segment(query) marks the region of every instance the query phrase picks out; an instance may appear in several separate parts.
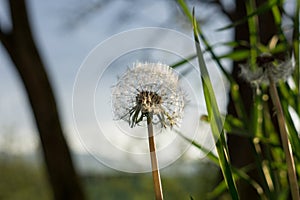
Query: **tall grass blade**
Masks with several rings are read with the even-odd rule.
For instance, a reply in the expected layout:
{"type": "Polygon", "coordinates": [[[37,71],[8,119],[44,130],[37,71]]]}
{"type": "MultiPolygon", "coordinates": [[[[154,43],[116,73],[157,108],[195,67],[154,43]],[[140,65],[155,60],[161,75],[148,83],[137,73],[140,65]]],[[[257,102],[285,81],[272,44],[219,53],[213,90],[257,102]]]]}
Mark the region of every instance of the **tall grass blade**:
{"type": "Polygon", "coordinates": [[[217,30],[220,31],[236,27],[237,26],[247,22],[249,18],[259,15],[265,12],[270,10],[275,4],[276,5],[282,1],[278,0],[270,0],[268,1],[252,12],[250,13],[245,17],[233,23],[223,27],[217,30]]]}
{"type": "Polygon", "coordinates": [[[292,152],[291,145],[288,137],[288,133],[286,127],[286,123],[283,110],[280,101],[277,90],[276,85],[271,76],[270,74],[269,76],[270,84],[269,88],[272,101],[276,110],[277,122],[278,120],[279,127],[279,131],[281,138],[283,149],[285,155],[287,166],[288,177],[290,185],[290,188],[293,200],[298,200],[300,199],[298,182],[296,174],[294,159],[292,152]]]}
{"type": "MultiPolygon", "coordinates": [[[[200,37],[204,44],[207,51],[211,54],[212,58],[230,83],[231,87],[231,95],[238,113],[239,118],[240,118],[247,121],[247,115],[245,111],[244,105],[240,102],[242,102],[238,84],[236,82],[230,74],[226,71],[222,65],[220,60],[216,54],[214,52],[212,47],[209,43],[199,26],[198,25],[197,30],[197,31],[200,36],[200,37]]],[[[178,0],[178,3],[185,14],[191,22],[192,25],[193,23],[193,19],[192,15],[189,10],[187,5],[184,0],[178,0]]],[[[243,43],[242,41],[239,43],[243,43]]]]}
{"type": "Polygon", "coordinates": [[[216,146],[219,157],[219,161],[222,172],[230,194],[233,200],[239,199],[239,197],[234,180],[232,173],[231,168],[229,161],[229,156],[223,129],[223,121],[219,111],[213,88],[210,79],[204,60],[199,42],[199,38],[196,20],[193,14],[193,23],[194,35],[196,50],[197,55],[200,69],[200,74],[203,86],[203,88],[207,109],[212,131],[216,142],[216,146]]]}
{"type": "Polygon", "coordinates": [[[299,34],[300,28],[300,5],[300,0],[297,0],[296,3],[295,13],[294,20],[294,25],[293,42],[293,46],[295,61],[295,71],[293,77],[296,86],[297,100],[297,108],[295,109],[297,112],[299,116],[300,113],[300,68],[300,50],[299,52],[300,45],[299,41],[300,37],[300,32],[299,34]]]}

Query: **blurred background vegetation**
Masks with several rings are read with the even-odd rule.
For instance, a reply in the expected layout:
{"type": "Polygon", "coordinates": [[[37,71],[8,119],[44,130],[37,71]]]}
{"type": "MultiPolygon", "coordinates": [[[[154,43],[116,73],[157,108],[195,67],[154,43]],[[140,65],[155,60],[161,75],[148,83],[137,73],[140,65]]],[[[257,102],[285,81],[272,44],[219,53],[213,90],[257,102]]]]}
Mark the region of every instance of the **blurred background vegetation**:
{"type": "MultiPolygon", "coordinates": [[[[11,200],[23,199],[26,200],[39,200],[37,199],[48,200],[53,199],[53,195],[49,184],[47,180],[46,172],[43,163],[32,163],[22,156],[2,155],[0,165],[1,174],[0,191],[0,199],[11,200]]],[[[110,173],[100,173],[90,172],[79,175],[81,179],[87,199],[95,200],[98,199],[126,199],[124,200],[134,199],[138,200],[143,199],[153,199],[153,192],[152,177],[151,173],[143,174],[131,174],[118,172],[110,173]]],[[[215,184],[215,179],[217,179],[217,167],[209,163],[203,164],[198,163],[202,170],[201,170],[191,175],[183,175],[179,176],[162,171],[162,182],[164,186],[164,194],[169,199],[189,199],[190,196],[197,197],[203,196],[206,192],[211,190],[215,184]]]]}

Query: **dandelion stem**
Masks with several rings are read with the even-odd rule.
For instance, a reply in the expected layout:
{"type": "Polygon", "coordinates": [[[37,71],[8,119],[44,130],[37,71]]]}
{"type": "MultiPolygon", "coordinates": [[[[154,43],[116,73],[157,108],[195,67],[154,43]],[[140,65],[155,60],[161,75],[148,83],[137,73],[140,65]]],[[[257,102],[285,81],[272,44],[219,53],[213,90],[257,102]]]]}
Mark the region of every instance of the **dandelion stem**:
{"type": "Polygon", "coordinates": [[[160,176],[156,154],[156,150],[154,137],[153,130],[152,118],[149,116],[147,116],[148,135],[149,145],[151,161],[152,172],[154,187],[155,192],[156,200],[163,200],[163,197],[162,188],[160,176]]]}
{"type": "Polygon", "coordinates": [[[271,98],[276,110],[276,113],[279,126],[279,130],[283,147],[285,154],[287,164],[287,168],[288,176],[290,184],[292,199],[294,200],[298,200],[300,199],[299,192],[299,188],[296,175],[294,160],[292,152],[291,146],[285,124],[285,120],[282,108],[278,94],[276,87],[276,85],[272,77],[269,75],[270,86],[269,87],[271,98]]]}

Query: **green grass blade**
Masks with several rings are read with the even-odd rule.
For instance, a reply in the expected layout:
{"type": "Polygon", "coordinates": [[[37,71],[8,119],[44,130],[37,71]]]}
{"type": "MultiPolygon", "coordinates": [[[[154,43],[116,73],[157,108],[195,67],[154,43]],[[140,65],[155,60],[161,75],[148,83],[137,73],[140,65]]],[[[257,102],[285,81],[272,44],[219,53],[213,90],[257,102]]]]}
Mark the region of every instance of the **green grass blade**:
{"type": "MultiPolygon", "coordinates": [[[[246,182],[254,188],[263,200],[267,200],[266,196],[265,195],[261,186],[254,180],[250,177],[242,170],[240,170],[233,168],[233,171],[237,179],[241,179],[246,182]]],[[[226,191],[226,183],[225,181],[221,181],[218,186],[211,192],[205,197],[208,199],[217,199],[220,195],[226,191]]]]}
{"type": "Polygon", "coordinates": [[[296,86],[297,100],[297,107],[296,112],[297,110],[298,115],[300,115],[300,68],[300,57],[299,53],[300,45],[299,41],[300,37],[300,22],[299,24],[300,18],[300,0],[297,0],[296,3],[295,13],[294,20],[294,24],[293,43],[293,48],[295,60],[295,70],[293,76],[294,81],[296,86]]]}
{"type": "Polygon", "coordinates": [[[281,99],[283,99],[289,103],[287,104],[293,108],[293,109],[297,110],[297,106],[298,106],[296,102],[297,102],[297,98],[296,97],[297,95],[287,83],[282,83],[278,85],[279,90],[281,99]]]}
{"type": "Polygon", "coordinates": [[[172,68],[176,68],[187,63],[192,60],[196,58],[198,56],[196,55],[190,55],[192,56],[187,57],[189,58],[183,59],[169,66],[172,68]]]}
{"type": "Polygon", "coordinates": [[[204,95],[207,109],[212,131],[216,141],[216,146],[219,157],[220,166],[226,183],[230,194],[233,200],[239,199],[238,193],[236,187],[233,177],[231,167],[229,161],[229,155],[227,147],[223,130],[223,121],[219,111],[213,88],[210,79],[202,53],[199,42],[199,37],[196,20],[193,17],[194,40],[195,39],[196,52],[198,57],[199,66],[200,70],[200,74],[203,86],[204,95]]]}
{"type": "Polygon", "coordinates": [[[207,149],[195,141],[190,139],[184,135],[180,132],[176,130],[174,131],[178,134],[185,140],[189,143],[190,143],[197,148],[203,152],[206,153],[208,158],[216,164],[219,165],[219,164],[217,156],[212,153],[211,150],[207,149]]]}
{"type": "Polygon", "coordinates": [[[259,42],[258,37],[258,26],[257,22],[258,14],[252,15],[250,14],[255,13],[254,11],[256,6],[255,5],[255,1],[253,0],[249,0],[245,2],[246,6],[246,11],[248,16],[252,16],[247,18],[248,23],[249,33],[250,39],[249,37],[250,43],[250,65],[252,69],[256,66],[257,51],[256,47],[259,42]]]}
{"type": "Polygon", "coordinates": [[[289,132],[289,136],[292,146],[292,148],[293,152],[300,161],[300,141],[298,136],[298,132],[297,131],[293,120],[289,111],[288,110],[289,105],[288,105],[287,101],[283,100],[282,103],[284,113],[285,117],[287,123],[286,124],[287,127],[289,132]]]}
{"type": "Polygon", "coordinates": [[[267,199],[264,193],[264,191],[262,187],[254,180],[245,173],[244,171],[235,169],[234,167],[233,170],[234,174],[238,175],[236,176],[244,180],[245,181],[254,188],[261,197],[261,198],[265,200],[267,199]]]}
{"type": "Polygon", "coordinates": [[[222,193],[224,193],[226,190],[226,183],[225,181],[221,181],[215,189],[211,192],[206,195],[205,199],[218,199],[218,197],[220,197],[222,193]]]}
{"type": "MultiPolygon", "coordinates": [[[[211,55],[213,59],[217,64],[222,72],[225,76],[230,82],[234,81],[233,79],[227,71],[225,70],[217,56],[212,50],[213,49],[199,27],[197,27],[197,30],[202,40],[203,41],[207,51],[210,52],[211,55]]],[[[193,19],[192,15],[189,10],[184,0],[178,0],[178,2],[183,11],[192,23],[193,23],[193,19]]]]}
{"type": "Polygon", "coordinates": [[[269,10],[275,5],[276,5],[282,1],[278,0],[270,0],[268,1],[252,12],[250,13],[245,17],[233,23],[219,29],[217,30],[220,31],[236,27],[237,26],[247,22],[249,18],[259,15],[269,10]]]}
{"type": "MultiPolygon", "coordinates": [[[[248,120],[247,115],[245,111],[244,105],[241,103],[242,101],[238,85],[231,75],[225,70],[221,63],[219,58],[218,57],[214,52],[212,47],[202,32],[202,31],[198,25],[197,30],[199,35],[205,46],[205,49],[211,54],[212,58],[230,83],[231,87],[231,95],[235,105],[235,107],[238,113],[239,118],[243,120],[248,120]]],[[[192,15],[189,10],[187,5],[184,0],[178,0],[178,4],[179,4],[182,10],[191,22],[191,24],[193,23],[193,19],[192,15]]],[[[246,45],[248,44],[244,41],[239,41],[240,44],[248,46],[246,45]]]]}
{"type": "Polygon", "coordinates": [[[224,58],[230,59],[234,61],[238,61],[245,60],[247,58],[249,58],[249,50],[236,50],[238,51],[233,51],[229,53],[222,55],[217,58],[221,59],[225,59],[224,58]]]}
{"type": "MultiPolygon", "coordinates": [[[[272,8],[272,12],[277,29],[279,33],[279,37],[280,41],[281,41],[285,44],[287,44],[287,40],[283,32],[282,27],[282,19],[280,9],[278,5],[274,5],[272,8]]],[[[279,6],[282,7],[282,5],[279,6]]]]}
{"type": "MultiPolygon", "coordinates": [[[[263,200],[265,196],[266,195],[264,195],[262,187],[254,180],[249,177],[242,169],[238,169],[233,167],[232,168],[233,173],[237,180],[238,179],[242,179],[254,188],[262,198],[263,200]]],[[[195,141],[190,139],[184,135],[179,131],[175,130],[176,133],[189,143],[203,152],[206,153],[208,158],[214,163],[219,166],[219,162],[218,157],[214,155],[211,151],[212,150],[207,149],[200,144],[195,141]]],[[[210,198],[214,198],[222,193],[226,190],[226,184],[224,180],[223,182],[221,182],[219,186],[217,186],[215,190],[208,195],[208,199],[210,198]]]]}

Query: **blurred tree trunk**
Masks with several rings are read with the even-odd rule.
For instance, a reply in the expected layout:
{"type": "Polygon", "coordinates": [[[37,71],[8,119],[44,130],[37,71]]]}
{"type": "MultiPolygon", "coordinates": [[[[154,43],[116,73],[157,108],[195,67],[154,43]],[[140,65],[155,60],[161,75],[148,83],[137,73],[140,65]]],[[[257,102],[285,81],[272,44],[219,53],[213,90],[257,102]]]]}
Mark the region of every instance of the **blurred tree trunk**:
{"type": "MultiPolygon", "coordinates": [[[[248,138],[230,134],[228,136],[228,143],[231,160],[233,165],[237,167],[241,167],[252,163],[255,164],[255,162],[251,148],[248,138]]],[[[243,103],[247,111],[252,108],[253,100],[253,90],[248,83],[242,80],[239,76],[240,69],[239,68],[239,62],[234,62],[232,74],[234,78],[237,82],[240,90],[243,103]]],[[[259,35],[261,43],[266,44],[276,32],[276,27],[274,23],[273,15],[270,11],[259,16],[259,35]]],[[[242,181],[239,181],[237,185],[242,200],[247,200],[260,199],[257,193],[249,184],[242,181]]],[[[235,27],[235,41],[249,41],[249,34],[248,23],[243,24],[235,27]]],[[[247,15],[245,5],[245,1],[239,0],[235,0],[236,7],[234,13],[232,13],[232,21],[236,21],[243,18],[247,15]]],[[[233,102],[231,98],[228,107],[228,113],[236,117],[236,113],[233,102]]],[[[256,169],[252,169],[248,174],[259,183],[261,183],[256,169]]],[[[268,0],[261,0],[256,2],[258,6],[266,2],[268,0]]],[[[234,49],[235,50],[239,50],[241,47],[234,49]]]]}
{"type": "MultiPolygon", "coordinates": [[[[231,161],[233,165],[239,168],[249,164],[255,162],[251,151],[251,147],[248,138],[232,134],[228,134],[228,144],[231,161]]],[[[237,82],[240,90],[243,103],[247,112],[251,108],[253,96],[252,91],[249,84],[239,78],[239,63],[234,61],[232,75],[237,82]]],[[[256,191],[248,184],[242,181],[238,181],[237,185],[239,193],[241,199],[259,199],[256,191]]],[[[249,41],[249,31],[247,23],[244,23],[239,26],[235,27],[235,41],[249,41]]],[[[233,21],[240,19],[246,16],[245,2],[240,0],[236,0],[236,9],[234,14],[233,21]]],[[[228,107],[228,113],[234,116],[237,116],[234,106],[234,102],[230,99],[228,107]]],[[[256,169],[249,172],[249,175],[257,180],[258,177],[256,169]]],[[[240,50],[240,46],[233,50],[240,50]]]]}
{"type": "Polygon", "coordinates": [[[12,26],[12,30],[6,31],[0,29],[0,40],[7,51],[19,74],[24,84],[35,119],[39,133],[49,177],[53,190],[55,199],[60,200],[82,200],[84,197],[80,182],[76,174],[72,161],[69,149],[63,134],[55,101],[51,86],[49,82],[45,68],[34,41],[29,24],[25,0],[10,0],[9,2],[12,26]]]}

